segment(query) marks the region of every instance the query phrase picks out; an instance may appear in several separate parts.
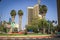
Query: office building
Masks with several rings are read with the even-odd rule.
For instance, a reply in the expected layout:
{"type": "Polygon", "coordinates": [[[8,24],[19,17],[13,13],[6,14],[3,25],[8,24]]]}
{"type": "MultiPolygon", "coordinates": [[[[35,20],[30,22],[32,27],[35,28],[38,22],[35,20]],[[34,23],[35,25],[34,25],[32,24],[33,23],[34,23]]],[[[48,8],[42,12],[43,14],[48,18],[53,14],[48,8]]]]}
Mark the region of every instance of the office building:
{"type": "Polygon", "coordinates": [[[33,19],[33,7],[28,7],[27,11],[28,9],[28,24],[32,24],[31,23],[33,19]]]}
{"type": "Polygon", "coordinates": [[[32,7],[28,7],[28,24],[31,24],[34,18],[37,19],[39,17],[41,19],[42,19],[42,15],[40,15],[40,13],[39,9],[40,5],[38,4],[37,4],[32,7]]]}

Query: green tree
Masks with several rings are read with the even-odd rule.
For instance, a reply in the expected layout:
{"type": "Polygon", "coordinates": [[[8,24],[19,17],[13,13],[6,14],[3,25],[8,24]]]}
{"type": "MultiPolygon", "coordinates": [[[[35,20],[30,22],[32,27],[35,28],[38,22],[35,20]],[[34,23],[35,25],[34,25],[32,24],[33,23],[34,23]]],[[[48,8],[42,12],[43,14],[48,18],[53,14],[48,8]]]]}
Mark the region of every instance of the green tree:
{"type": "Polygon", "coordinates": [[[16,15],[16,11],[15,10],[11,10],[11,13],[10,14],[12,18],[12,21],[13,23],[16,15]]]}
{"type": "Polygon", "coordinates": [[[31,25],[27,25],[26,27],[27,31],[28,31],[32,30],[33,32],[33,26],[31,25]]]}
{"type": "Polygon", "coordinates": [[[40,11],[39,9],[41,16],[42,14],[42,18],[44,18],[47,12],[47,6],[45,5],[41,5],[40,7],[40,11]]]}
{"type": "Polygon", "coordinates": [[[0,32],[1,32],[4,33],[2,32],[7,33],[7,28],[5,27],[5,23],[4,23],[0,25],[0,32]]]}
{"type": "Polygon", "coordinates": [[[26,27],[27,31],[32,31],[36,33],[38,33],[38,26],[36,25],[29,25],[26,27]]]}
{"type": "Polygon", "coordinates": [[[53,25],[53,23],[54,22],[50,21],[48,23],[49,27],[48,25],[49,28],[48,28],[51,34],[52,34],[55,28],[53,25]]]}
{"type": "Polygon", "coordinates": [[[40,20],[38,24],[39,29],[43,31],[44,34],[47,28],[48,24],[48,23],[45,19],[40,19],[40,20]]]}
{"type": "Polygon", "coordinates": [[[4,30],[4,25],[0,25],[0,31],[3,32],[4,30]]]}
{"type": "Polygon", "coordinates": [[[47,6],[45,5],[40,5],[40,11],[39,9],[41,16],[42,14],[42,21],[43,33],[45,33],[45,28],[43,26],[45,25],[43,21],[44,21],[45,16],[47,12],[47,6]]]}
{"type": "Polygon", "coordinates": [[[39,18],[35,18],[32,20],[32,24],[30,25],[38,25],[40,19],[39,18]]]}
{"type": "Polygon", "coordinates": [[[37,18],[33,18],[31,26],[33,26],[29,28],[28,26],[28,29],[32,29],[37,32],[37,30],[39,30],[43,28],[43,33],[45,33],[45,29],[47,26],[47,22],[44,18],[45,14],[46,16],[47,10],[47,6],[43,5],[41,5],[40,8],[40,14],[42,15],[42,19],[37,18]]]}
{"type": "Polygon", "coordinates": [[[22,29],[21,27],[22,21],[22,19],[23,11],[21,10],[18,11],[19,19],[19,31],[23,30],[22,29]]]}
{"type": "MultiPolygon", "coordinates": [[[[12,18],[12,22],[14,22],[16,14],[16,11],[15,10],[11,10],[10,14],[12,18]]],[[[11,27],[11,29],[12,29],[12,28],[11,27]]],[[[11,31],[12,33],[12,30],[11,31]]]]}
{"type": "Polygon", "coordinates": [[[17,32],[16,33],[18,32],[18,28],[15,27],[13,32],[17,32]]]}
{"type": "Polygon", "coordinates": [[[38,33],[39,31],[39,29],[37,25],[33,25],[33,32],[38,33]]]}

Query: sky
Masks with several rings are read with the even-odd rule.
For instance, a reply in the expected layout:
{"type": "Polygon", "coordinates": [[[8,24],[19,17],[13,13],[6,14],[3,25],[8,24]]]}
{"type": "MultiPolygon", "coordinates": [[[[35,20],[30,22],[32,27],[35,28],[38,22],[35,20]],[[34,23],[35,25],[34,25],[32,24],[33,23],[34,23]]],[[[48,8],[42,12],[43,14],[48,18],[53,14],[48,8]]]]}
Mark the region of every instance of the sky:
{"type": "MultiPolygon", "coordinates": [[[[38,3],[38,0],[1,0],[0,3],[0,13],[1,19],[2,21],[6,20],[4,21],[9,21],[9,18],[11,18],[10,12],[12,11],[10,10],[14,10],[12,9],[16,10],[16,14],[17,14],[15,18],[15,23],[17,23],[18,25],[19,21],[18,10],[21,10],[19,9],[23,10],[22,25],[22,28],[23,30],[27,22],[27,7],[32,6],[33,6],[38,3]]],[[[57,18],[57,7],[56,0],[41,0],[40,4],[42,5],[46,5],[48,9],[47,13],[46,14],[46,19],[48,20],[52,20],[50,21],[55,20],[57,20],[58,16],[57,18]]]]}

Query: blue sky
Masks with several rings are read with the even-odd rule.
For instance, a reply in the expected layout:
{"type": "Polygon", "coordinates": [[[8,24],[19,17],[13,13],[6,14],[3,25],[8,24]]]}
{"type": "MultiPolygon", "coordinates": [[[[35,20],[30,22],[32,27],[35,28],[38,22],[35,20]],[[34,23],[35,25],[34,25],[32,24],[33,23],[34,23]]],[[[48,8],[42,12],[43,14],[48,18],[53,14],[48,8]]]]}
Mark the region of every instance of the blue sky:
{"type": "MultiPolygon", "coordinates": [[[[38,3],[38,0],[2,0],[0,3],[0,16],[2,16],[2,19],[0,20],[5,21],[3,20],[9,21],[9,18],[11,18],[10,14],[11,10],[14,10],[12,9],[16,10],[17,16],[16,14],[15,21],[17,23],[19,23],[18,10],[22,9],[24,14],[22,20],[22,27],[23,29],[26,24],[27,20],[27,7],[29,6],[33,6],[38,3]]],[[[46,15],[46,19],[49,20],[57,20],[57,11],[56,0],[41,0],[41,3],[39,4],[43,5],[43,4],[47,6],[48,10],[46,15]]]]}

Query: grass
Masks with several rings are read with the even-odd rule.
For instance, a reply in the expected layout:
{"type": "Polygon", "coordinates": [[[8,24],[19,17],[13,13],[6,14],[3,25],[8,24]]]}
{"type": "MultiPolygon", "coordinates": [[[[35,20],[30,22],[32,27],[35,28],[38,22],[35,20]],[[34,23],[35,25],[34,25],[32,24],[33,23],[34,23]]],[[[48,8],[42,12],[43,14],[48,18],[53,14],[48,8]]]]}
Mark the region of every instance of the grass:
{"type": "Polygon", "coordinates": [[[35,33],[33,34],[26,34],[28,35],[22,34],[0,34],[0,36],[48,36],[52,34],[39,34],[35,33]]]}

